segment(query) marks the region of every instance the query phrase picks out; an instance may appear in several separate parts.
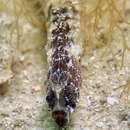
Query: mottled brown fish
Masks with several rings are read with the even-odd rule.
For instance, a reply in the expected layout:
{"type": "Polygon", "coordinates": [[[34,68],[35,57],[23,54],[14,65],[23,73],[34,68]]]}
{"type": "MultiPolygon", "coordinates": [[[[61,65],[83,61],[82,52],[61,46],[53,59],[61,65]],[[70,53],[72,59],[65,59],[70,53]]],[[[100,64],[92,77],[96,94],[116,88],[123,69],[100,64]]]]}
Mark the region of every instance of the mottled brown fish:
{"type": "MultiPolygon", "coordinates": [[[[73,52],[73,48],[76,48],[76,43],[74,43],[74,38],[73,34],[74,32],[74,28],[72,31],[72,26],[73,26],[71,22],[73,18],[72,10],[67,8],[68,7],[53,7],[55,8],[50,8],[50,27],[48,33],[48,43],[49,49],[48,53],[49,69],[47,81],[47,93],[46,100],[49,106],[52,110],[52,116],[56,122],[60,127],[64,127],[69,120],[70,115],[76,107],[77,104],[79,100],[79,91],[81,84],[81,76],[79,64],[79,60],[73,52]]],[[[77,51],[79,50],[74,50],[77,51]]]]}

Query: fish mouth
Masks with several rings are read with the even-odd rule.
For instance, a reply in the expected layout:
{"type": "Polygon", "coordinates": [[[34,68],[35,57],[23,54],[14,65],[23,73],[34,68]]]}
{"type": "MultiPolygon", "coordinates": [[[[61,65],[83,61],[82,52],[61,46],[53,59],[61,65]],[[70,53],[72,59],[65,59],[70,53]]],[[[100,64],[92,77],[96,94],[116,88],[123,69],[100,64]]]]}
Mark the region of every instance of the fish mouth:
{"type": "Polygon", "coordinates": [[[64,127],[65,127],[68,122],[68,120],[67,116],[68,118],[67,114],[68,116],[67,112],[66,112],[62,110],[57,110],[59,111],[54,111],[52,112],[52,116],[57,124],[59,125],[57,126],[64,127]]]}

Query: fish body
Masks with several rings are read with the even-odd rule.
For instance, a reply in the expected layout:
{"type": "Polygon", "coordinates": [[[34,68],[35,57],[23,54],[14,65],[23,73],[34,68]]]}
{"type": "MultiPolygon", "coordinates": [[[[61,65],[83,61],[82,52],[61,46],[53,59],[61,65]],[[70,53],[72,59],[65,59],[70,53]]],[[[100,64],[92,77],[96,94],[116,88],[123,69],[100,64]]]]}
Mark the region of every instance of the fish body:
{"type": "Polygon", "coordinates": [[[73,19],[74,13],[72,9],[65,6],[60,6],[58,7],[51,7],[49,12],[50,17],[49,21],[48,38],[47,51],[49,68],[47,80],[47,93],[46,100],[48,104],[48,105],[52,110],[52,116],[56,122],[60,127],[64,127],[65,125],[69,120],[70,115],[74,110],[79,100],[79,92],[81,85],[81,75],[79,61],[79,56],[76,52],[80,51],[78,47],[80,47],[75,42],[75,36],[76,30],[74,27],[73,23],[74,17],[73,19]]]}

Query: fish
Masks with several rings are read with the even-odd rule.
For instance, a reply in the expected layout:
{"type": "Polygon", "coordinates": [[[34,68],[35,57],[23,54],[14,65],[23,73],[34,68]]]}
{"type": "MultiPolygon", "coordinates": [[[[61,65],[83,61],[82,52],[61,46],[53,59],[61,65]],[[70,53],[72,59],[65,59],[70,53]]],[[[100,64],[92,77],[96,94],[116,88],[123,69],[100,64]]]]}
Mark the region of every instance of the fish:
{"type": "Polygon", "coordinates": [[[57,6],[53,6],[51,5],[48,12],[49,12],[49,18],[48,20],[49,22],[47,38],[48,39],[46,47],[47,53],[48,68],[47,83],[47,91],[46,100],[48,105],[52,112],[52,116],[55,121],[58,125],[60,128],[64,127],[69,123],[71,115],[76,108],[77,105],[79,101],[80,95],[80,88],[82,83],[81,72],[80,61],[80,57],[78,52],[80,52],[80,47],[77,42],[76,44],[75,36],[77,27],[79,27],[79,21],[78,14],[74,12],[72,7],[64,6],[66,5],[57,6]],[[73,17],[77,17],[78,20],[77,20],[73,17]]]}

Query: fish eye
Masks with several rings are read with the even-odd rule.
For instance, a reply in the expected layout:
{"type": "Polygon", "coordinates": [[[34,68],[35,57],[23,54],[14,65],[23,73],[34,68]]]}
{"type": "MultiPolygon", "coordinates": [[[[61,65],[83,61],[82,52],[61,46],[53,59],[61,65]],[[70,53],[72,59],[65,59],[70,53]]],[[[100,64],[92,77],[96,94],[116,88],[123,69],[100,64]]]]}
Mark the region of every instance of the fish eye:
{"type": "Polygon", "coordinates": [[[56,100],[56,95],[54,91],[50,90],[48,93],[48,95],[46,97],[46,101],[47,101],[50,108],[53,108],[55,104],[57,99],[56,100]]]}

